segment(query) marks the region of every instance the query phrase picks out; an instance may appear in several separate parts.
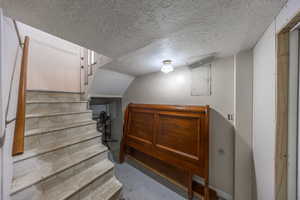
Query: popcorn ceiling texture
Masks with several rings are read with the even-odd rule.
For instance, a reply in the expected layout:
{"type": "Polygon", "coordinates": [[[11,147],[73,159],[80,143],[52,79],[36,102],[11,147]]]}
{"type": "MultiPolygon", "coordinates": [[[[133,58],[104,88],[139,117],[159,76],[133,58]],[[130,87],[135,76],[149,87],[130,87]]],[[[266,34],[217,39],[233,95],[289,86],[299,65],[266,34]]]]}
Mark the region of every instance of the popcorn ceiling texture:
{"type": "Polygon", "coordinates": [[[114,59],[104,67],[133,75],[140,75],[160,70],[162,59],[172,59],[175,67],[184,65],[204,55],[216,52],[220,56],[231,55],[243,49],[252,48],[259,38],[287,0],[127,0],[91,0],[87,1],[77,0],[2,0],[2,4],[5,14],[27,24],[91,49],[114,59]]]}

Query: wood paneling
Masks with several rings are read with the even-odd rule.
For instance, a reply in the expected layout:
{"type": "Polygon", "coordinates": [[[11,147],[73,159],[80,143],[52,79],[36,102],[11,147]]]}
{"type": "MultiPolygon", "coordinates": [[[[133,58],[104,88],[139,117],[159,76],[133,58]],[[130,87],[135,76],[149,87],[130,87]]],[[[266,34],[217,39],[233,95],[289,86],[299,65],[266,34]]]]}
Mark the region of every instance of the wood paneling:
{"type": "Polygon", "coordinates": [[[152,144],[153,138],[153,131],[154,119],[154,115],[153,113],[133,112],[132,112],[131,116],[129,129],[128,136],[133,138],[147,143],[152,144]]]}
{"type": "Polygon", "coordinates": [[[160,148],[163,150],[169,151],[173,153],[189,157],[192,159],[198,160],[197,159],[199,155],[198,148],[199,141],[198,118],[189,118],[178,116],[159,114],[159,125],[156,140],[156,147],[160,148]],[[189,146],[185,145],[189,143],[189,146]]]}
{"type": "Polygon", "coordinates": [[[120,161],[123,162],[125,154],[130,151],[125,150],[133,149],[161,161],[167,165],[172,166],[181,171],[184,175],[183,180],[184,184],[188,189],[188,194],[190,200],[192,197],[193,191],[192,176],[195,174],[203,178],[205,183],[203,187],[205,200],[209,199],[210,192],[208,188],[209,164],[209,129],[208,125],[209,119],[209,106],[183,106],[161,105],[135,104],[129,104],[126,110],[123,131],[123,136],[121,145],[120,161]]]}

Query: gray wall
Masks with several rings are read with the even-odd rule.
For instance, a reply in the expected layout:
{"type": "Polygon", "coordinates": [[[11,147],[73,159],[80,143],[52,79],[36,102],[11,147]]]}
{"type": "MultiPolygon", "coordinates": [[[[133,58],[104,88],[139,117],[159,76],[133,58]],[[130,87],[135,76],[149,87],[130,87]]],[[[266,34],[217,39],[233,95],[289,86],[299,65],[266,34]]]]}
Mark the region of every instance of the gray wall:
{"type": "Polygon", "coordinates": [[[130,84],[134,79],[134,77],[129,75],[117,72],[110,70],[104,69],[100,67],[96,71],[89,89],[88,92],[89,96],[96,97],[122,97],[122,96],[127,89],[130,84]]]}
{"type": "Polygon", "coordinates": [[[117,141],[109,143],[109,145],[111,148],[110,150],[112,154],[115,161],[118,161],[120,148],[120,144],[123,131],[123,121],[122,106],[122,102],[121,98],[93,98],[91,101],[90,109],[94,110],[93,111],[93,116],[96,110],[96,112],[98,117],[99,113],[97,111],[102,110],[106,111],[109,113],[111,120],[111,129],[112,139],[117,141]]]}
{"type": "Polygon", "coordinates": [[[122,107],[122,103],[121,99],[117,99],[117,100],[111,103],[110,102],[110,107],[113,114],[112,119],[112,125],[111,129],[112,133],[112,139],[118,140],[115,142],[111,143],[111,151],[114,157],[114,160],[117,161],[119,160],[120,143],[121,141],[123,130],[123,122],[122,107]]]}
{"type": "Polygon", "coordinates": [[[176,68],[174,72],[168,74],[164,74],[160,72],[138,77],[133,81],[124,95],[122,100],[124,110],[128,103],[170,104],[193,105],[211,105],[210,132],[210,184],[214,187],[233,196],[234,158],[234,131],[232,122],[227,120],[227,114],[232,114],[234,111],[234,57],[228,57],[227,58],[219,59],[212,63],[212,96],[190,96],[191,92],[190,88],[191,84],[191,71],[186,67],[176,68]]]}
{"type": "Polygon", "coordinates": [[[234,179],[235,187],[234,195],[235,199],[251,200],[255,200],[255,195],[252,195],[253,191],[253,168],[252,145],[252,119],[253,111],[252,113],[253,101],[252,102],[253,94],[252,88],[253,82],[253,53],[252,49],[240,52],[235,56],[235,169],[235,175],[234,179]]]}
{"type": "Polygon", "coordinates": [[[271,200],[275,199],[275,142],[276,132],[275,127],[276,123],[275,118],[276,72],[276,66],[275,62],[276,58],[275,33],[275,22],[273,22],[255,47],[253,52],[254,60],[253,98],[253,149],[255,169],[257,188],[258,200],[270,199],[271,200]]]}

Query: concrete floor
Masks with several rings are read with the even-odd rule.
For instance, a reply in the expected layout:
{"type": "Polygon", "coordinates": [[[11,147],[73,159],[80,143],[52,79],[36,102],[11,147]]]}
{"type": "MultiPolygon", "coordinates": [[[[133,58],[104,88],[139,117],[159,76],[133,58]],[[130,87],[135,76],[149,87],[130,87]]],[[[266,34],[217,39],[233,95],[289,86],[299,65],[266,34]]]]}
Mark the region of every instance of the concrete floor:
{"type": "Polygon", "coordinates": [[[119,180],[123,185],[123,199],[126,200],[184,200],[185,198],[153,179],[132,166],[126,163],[122,164],[116,164],[115,169],[116,175],[119,180]]]}

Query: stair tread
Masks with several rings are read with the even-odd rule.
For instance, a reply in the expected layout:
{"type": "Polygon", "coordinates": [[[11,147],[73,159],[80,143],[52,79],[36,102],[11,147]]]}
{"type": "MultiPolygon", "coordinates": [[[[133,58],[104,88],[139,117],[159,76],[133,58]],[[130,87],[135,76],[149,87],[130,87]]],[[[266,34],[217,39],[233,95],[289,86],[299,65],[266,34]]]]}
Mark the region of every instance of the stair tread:
{"type": "Polygon", "coordinates": [[[70,128],[78,127],[87,125],[92,124],[96,124],[96,121],[92,120],[90,120],[86,121],[80,122],[69,124],[58,126],[53,127],[49,128],[45,128],[31,129],[26,131],[25,133],[25,137],[27,136],[31,136],[39,134],[46,133],[54,131],[57,131],[70,128]]]}
{"type": "Polygon", "coordinates": [[[79,114],[88,113],[92,113],[92,111],[88,110],[86,111],[68,112],[52,113],[44,113],[28,114],[27,113],[26,118],[31,118],[46,117],[57,116],[66,115],[79,114]]]}
{"type": "Polygon", "coordinates": [[[101,135],[94,126],[97,122],[91,119],[91,115],[92,111],[86,110],[88,101],[83,101],[80,94],[67,94],[55,92],[52,93],[48,91],[34,92],[27,91],[26,102],[27,106],[25,140],[25,152],[21,155],[13,157],[14,171],[10,194],[13,199],[26,196],[29,199],[33,198],[39,200],[66,200],[76,195],[87,195],[90,200],[109,200],[116,196],[123,185],[114,177],[114,164],[107,159],[107,147],[101,144],[100,140],[101,135]]]}
{"type": "Polygon", "coordinates": [[[111,200],[109,199],[118,192],[122,188],[122,184],[114,177],[113,177],[105,183],[100,187],[91,193],[86,197],[81,200],[111,200]]]}
{"type": "Polygon", "coordinates": [[[36,156],[47,153],[53,151],[72,145],[85,141],[93,139],[101,136],[100,133],[95,130],[93,131],[91,131],[84,134],[78,135],[78,137],[74,138],[67,138],[66,141],[64,141],[60,143],[50,143],[47,145],[43,145],[42,147],[44,148],[36,148],[25,151],[23,154],[16,156],[13,157],[13,161],[16,162],[30,158],[36,156]]]}
{"type": "Polygon", "coordinates": [[[48,190],[43,191],[43,196],[48,200],[64,200],[68,198],[79,191],[80,190],[91,183],[99,177],[100,177],[106,173],[110,170],[112,170],[114,166],[112,162],[106,159],[102,161],[71,177],[65,181],[48,190]],[[64,188],[63,190],[60,188],[64,188]]]}
{"type": "Polygon", "coordinates": [[[13,181],[11,191],[11,195],[17,192],[27,188],[37,183],[58,173],[74,166],[88,159],[107,151],[107,147],[103,145],[97,144],[77,152],[73,153],[69,151],[68,153],[61,155],[51,155],[55,159],[48,163],[47,158],[49,159],[49,154],[48,157],[43,157],[44,163],[40,164],[40,166],[35,168],[29,173],[21,177],[13,178],[13,181]]]}
{"type": "Polygon", "coordinates": [[[26,92],[39,93],[43,94],[44,93],[52,93],[67,94],[82,94],[82,92],[65,91],[51,90],[41,90],[27,89],[26,92]]]}
{"type": "Polygon", "coordinates": [[[88,101],[84,101],[80,100],[76,101],[77,100],[30,100],[25,102],[27,103],[25,104],[49,104],[47,103],[51,104],[54,103],[52,104],[59,103],[88,103],[88,101]]]}

